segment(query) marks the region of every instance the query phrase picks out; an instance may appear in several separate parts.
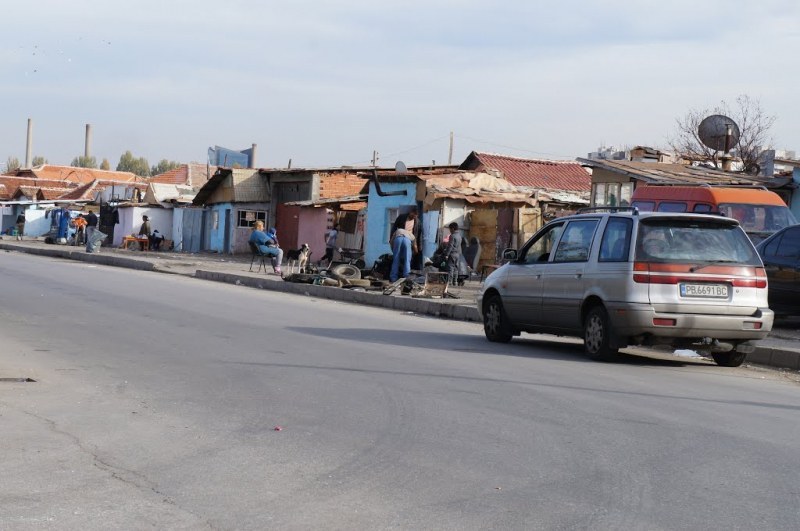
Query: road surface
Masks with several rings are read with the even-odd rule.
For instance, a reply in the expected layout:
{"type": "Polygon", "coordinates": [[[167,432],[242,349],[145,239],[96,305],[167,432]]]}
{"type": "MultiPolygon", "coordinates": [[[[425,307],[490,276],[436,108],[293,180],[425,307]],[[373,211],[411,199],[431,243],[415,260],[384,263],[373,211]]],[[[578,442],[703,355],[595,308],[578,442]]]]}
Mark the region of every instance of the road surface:
{"type": "Polygon", "coordinates": [[[773,371],[722,368],[700,361],[630,355],[614,365],[586,361],[575,341],[547,341],[532,335],[504,346],[485,342],[479,326],[161,274],[140,272],[11,253],[0,253],[0,378],[32,377],[36,382],[0,382],[0,418],[3,464],[0,485],[0,529],[234,529],[800,529],[800,387],[773,371]]]}

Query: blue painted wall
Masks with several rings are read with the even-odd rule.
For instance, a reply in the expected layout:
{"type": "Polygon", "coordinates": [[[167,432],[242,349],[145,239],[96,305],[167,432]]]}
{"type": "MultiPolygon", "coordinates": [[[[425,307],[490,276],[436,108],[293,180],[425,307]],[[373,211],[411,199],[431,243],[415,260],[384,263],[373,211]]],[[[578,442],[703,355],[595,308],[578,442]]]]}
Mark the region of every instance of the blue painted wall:
{"type": "Polygon", "coordinates": [[[365,258],[365,263],[371,266],[381,254],[392,253],[388,241],[388,231],[395,218],[389,219],[387,210],[400,207],[416,205],[416,183],[380,183],[381,191],[388,192],[403,190],[407,191],[406,195],[389,196],[383,197],[379,196],[374,188],[374,184],[370,182],[366,223],[365,258]]]}

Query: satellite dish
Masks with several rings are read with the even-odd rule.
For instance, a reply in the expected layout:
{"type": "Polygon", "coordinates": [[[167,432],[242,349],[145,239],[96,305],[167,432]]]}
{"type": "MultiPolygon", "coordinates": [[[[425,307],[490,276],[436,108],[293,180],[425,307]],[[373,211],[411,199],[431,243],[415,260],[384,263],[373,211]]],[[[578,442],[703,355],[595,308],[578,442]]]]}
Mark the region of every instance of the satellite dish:
{"type": "Polygon", "coordinates": [[[740,136],[740,131],[738,125],[729,117],[722,115],[710,115],[702,120],[698,128],[698,135],[703,144],[716,151],[727,152],[738,143],[740,136]]]}
{"type": "Polygon", "coordinates": [[[396,173],[401,174],[406,174],[408,170],[406,166],[402,161],[398,161],[395,166],[395,169],[396,173]]]}

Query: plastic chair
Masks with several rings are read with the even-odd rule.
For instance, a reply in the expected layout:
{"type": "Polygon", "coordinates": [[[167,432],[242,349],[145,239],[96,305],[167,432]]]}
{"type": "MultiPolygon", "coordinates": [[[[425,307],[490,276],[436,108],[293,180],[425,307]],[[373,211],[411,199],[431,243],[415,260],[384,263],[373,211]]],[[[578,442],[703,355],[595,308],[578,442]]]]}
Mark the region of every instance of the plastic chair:
{"type": "Polygon", "coordinates": [[[265,275],[267,272],[267,267],[265,261],[267,255],[262,252],[256,243],[252,242],[248,242],[252,255],[250,267],[250,271],[252,272],[252,267],[256,259],[260,259],[259,263],[259,267],[256,272],[260,272],[262,267],[263,267],[265,275]]]}

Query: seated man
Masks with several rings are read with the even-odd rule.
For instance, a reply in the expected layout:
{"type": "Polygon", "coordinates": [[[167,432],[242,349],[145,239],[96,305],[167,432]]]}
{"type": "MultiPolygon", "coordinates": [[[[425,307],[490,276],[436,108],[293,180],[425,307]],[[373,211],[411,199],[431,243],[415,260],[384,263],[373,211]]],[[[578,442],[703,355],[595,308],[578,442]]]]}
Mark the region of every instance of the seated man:
{"type": "Polygon", "coordinates": [[[255,222],[249,241],[256,244],[262,253],[272,258],[272,262],[275,274],[281,275],[281,265],[283,257],[283,251],[279,246],[275,228],[270,228],[268,232],[264,232],[264,223],[260,220],[255,222]]]}

